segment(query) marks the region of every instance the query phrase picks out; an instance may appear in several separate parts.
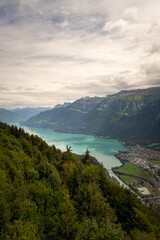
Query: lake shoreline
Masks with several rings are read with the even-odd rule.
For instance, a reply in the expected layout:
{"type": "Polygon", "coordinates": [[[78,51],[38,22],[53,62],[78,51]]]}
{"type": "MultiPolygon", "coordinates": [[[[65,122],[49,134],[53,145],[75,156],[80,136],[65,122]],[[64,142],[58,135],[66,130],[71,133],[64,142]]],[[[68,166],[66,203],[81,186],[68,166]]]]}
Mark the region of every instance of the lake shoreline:
{"type": "MultiPolygon", "coordinates": [[[[122,185],[126,184],[116,175],[112,169],[113,168],[121,165],[121,163],[117,157],[116,158],[115,153],[116,151],[126,149],[127,152],[127,150],[124,144],[124,142],[120,141],[117,139],[109,138],[111,137],[96,136],[89,134],[75,133],[69,132],[71,133],[65,132],[55,131],[52,129],[41,128],[33,127],[28,127],[22,124],[18,127],[20,127],[24,128],[24,130],[31,134],[37,134],[43,139],[50,145],[54,144],[55,146],[63,151],[65,151],[66,147],[66,145],[71,146],[73,151],[76,155],[83,155],[87,148],[90,152],[90,155],[97,160],[93,162],[96,164],[100,164],[103,163],[103,165],[107,172],[109,176],[121,185],[122,185]],[[82,141],[82,146],[84,143],[83,151],[79,152],[79,147],[77,147],[82,141]],[[92,145],[94,142],[98,144],[94,150],[92,145]],[[109,153],[107,153],[105,148],[109,148],[107,147],[111,148],[109,153]],[[76,143],[72,142],[72,138],[77,138],[76,143]],[[61,143],[62,142],[66,142],[64,146],[62,148],[61,143]],[[58,137],[54,137],[54,135],[56,136],[58,137]],[[98,150],[97,148],[98,145],[98,150]]],[[[82,150],[81,147],[80,145],[80,150],[82,150]]]]}

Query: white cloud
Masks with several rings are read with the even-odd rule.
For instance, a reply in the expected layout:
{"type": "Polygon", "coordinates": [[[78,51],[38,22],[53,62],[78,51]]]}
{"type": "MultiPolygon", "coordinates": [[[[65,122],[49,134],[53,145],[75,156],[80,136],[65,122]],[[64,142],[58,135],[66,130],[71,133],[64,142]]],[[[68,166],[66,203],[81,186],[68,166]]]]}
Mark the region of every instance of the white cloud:
{"type": "Polygon", "coordinates": [[[43,105],[53,105],[65,101],[70,101],[85,95],[105,95],[105,92],[115,92],[122,89],[126,89],[159,85],[159,70],[158,72],[160,57],[159,52],[160,24],[160,19],[159,14],[160,2],[156,0],[143,2],[137,0],[133,1],[127,0],[122,1],[114,0],[112,2],[108,0],[103,0],[97,3],[97,0],[84,0],[80,1],[70,0],[66,1],[62,0],[29,0],[31,1],[17,0],[13,1],[9,0],[1,0],[0,5],[0,93],[1,94],[0,103],[1,107],[9,105],[38,105],[43,102],[43,105]]]}
{"type": "Polygon", "coordinates": [[[62,22],[58,25],[63,28],[64,28],[68,26],[69,25],[68,21],[63,21],[65,22],[62,22]]]}
{"type": "Polygon", "coordinates": [[[139,18],[138,9],[134,7],[130,7],[132,8],[126,8],[124,11],[124,15],[125,19],[130,20],[132,22],[134,22],[138,20],[139,18]]]}
{"type": "Polygon", "coordinates": [[[106,22],[106,23],[103,28],[102,30],[106,32],[108,32],[112,34],[112,33],[115,34],[120,34],[126,32],[128,29],[128,22],[122,19],[120,19],[116,21],[112,21],[106,22]]]}

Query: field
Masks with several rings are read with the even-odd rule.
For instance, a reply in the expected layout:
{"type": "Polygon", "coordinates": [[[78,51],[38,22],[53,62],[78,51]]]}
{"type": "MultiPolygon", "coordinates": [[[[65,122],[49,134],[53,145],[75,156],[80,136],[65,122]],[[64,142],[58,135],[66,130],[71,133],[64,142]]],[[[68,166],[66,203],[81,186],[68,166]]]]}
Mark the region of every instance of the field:
{"type": "Polygon", "coordinates": [[[116,168],[116,174],[118,174],[120,178],[124,181],[129,184],[130,183],[138,183],[141,179],[145,180],[149,180],[151,176],[151,174],[149,172],[142,169],[136,164],[135,164],[131,162],[126,162],[123,166],[118,169],[118,171],[116,168]]]}
{"type": "Polygon", "coordinates": [[[123,181],[128,184],[132,184],[133,183],[138,184],[139,182],[139,180],[138,180],[134,177],[129,176],[125,175],[118,175],[121,179],[123,181]]]}
{"type": "Polygon", "coordinates": [[[153,161],[152,164],[156,165],[160,165],[160,161],[153,161]]]}
{"type": "Polygon", "coordinates": [[[152,149],[156,150],[160,150],[160,143],[153,143],[149,145],[146,147],[152,149]]]}

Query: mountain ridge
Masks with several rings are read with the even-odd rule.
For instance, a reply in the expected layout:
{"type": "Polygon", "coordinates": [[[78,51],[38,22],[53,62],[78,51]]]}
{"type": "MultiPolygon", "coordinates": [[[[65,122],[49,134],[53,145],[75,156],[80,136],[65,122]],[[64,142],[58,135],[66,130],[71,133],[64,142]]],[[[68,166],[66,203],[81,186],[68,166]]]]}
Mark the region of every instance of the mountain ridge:
{"type": "Polygon", "coordinates": [[[34,108],[29,107],[25,108],[17,108],[9,110],[3,109],[5,108],[0,108],[0,121],[8,123],[12,123],[26,121],[33,116],[38,114],[39,113],[43,111],[46,111],[48,109],[52,109],[49,107],[40,107],[34,108]]]}
{"type": "Polygon", "coordinates": [[[30,119],[24,123],[25,125],[52,129],[57,131],[88,134],[131,141],[132,140],[139,142],[148,141],[158,141],[160,134],[159,122],[160,108],[160,88],[149,88],[147,89],[142,89],[122,91],[118,93],[104,97],[85,98],[77,100],[64,108],[53,109],[39,114],[30,119]],[[155,111],[151,111],[153,107],[155,111]]]}

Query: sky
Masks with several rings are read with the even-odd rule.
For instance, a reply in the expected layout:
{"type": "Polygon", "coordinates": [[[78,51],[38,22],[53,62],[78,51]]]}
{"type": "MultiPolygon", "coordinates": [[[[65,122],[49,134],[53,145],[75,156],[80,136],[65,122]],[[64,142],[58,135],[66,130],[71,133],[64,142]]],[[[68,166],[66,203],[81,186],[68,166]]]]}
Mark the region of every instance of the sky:
{"type": "Polygon", "coordinates": [[[65,102],[71,102],[79,98],[86,96],[104,96],[124,90],[154,87],[160,86],[160,0],[154,0],[89,0],[0,0],[0,108],[5,108],[51,106],[65,102]]]}

